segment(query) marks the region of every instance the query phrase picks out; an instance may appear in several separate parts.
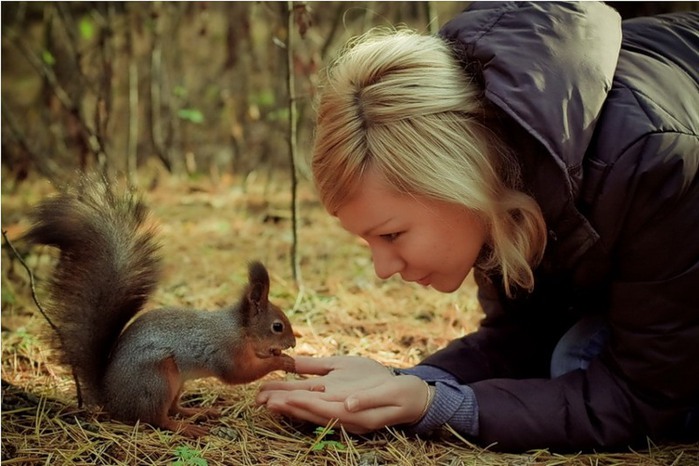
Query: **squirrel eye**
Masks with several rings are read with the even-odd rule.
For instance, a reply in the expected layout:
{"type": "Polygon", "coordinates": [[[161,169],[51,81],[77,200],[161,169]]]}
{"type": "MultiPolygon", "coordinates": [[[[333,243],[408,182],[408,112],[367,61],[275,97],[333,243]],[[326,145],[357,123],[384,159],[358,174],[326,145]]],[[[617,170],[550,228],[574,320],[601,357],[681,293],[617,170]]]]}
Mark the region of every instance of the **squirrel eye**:
{"type": "Polygon", "coordinates": [[[278,321],[272,324],[272,328],[273,332],[277,333],[281,333],[284,329],[284,324],[278,321]]]}

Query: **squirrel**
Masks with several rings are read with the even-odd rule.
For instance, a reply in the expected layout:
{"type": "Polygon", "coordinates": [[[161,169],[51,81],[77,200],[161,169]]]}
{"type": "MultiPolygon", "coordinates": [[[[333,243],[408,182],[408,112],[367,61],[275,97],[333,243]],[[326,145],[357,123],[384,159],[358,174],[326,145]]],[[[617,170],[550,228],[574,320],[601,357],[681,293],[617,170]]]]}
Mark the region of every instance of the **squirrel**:
{"type": "Polygon", "coordinates": [[[188,417],[200,414],[215,416],[217,411],[180,407],[179,399],[185,380],[214,376],[226,384],[250,383],[275,370],[295,372],[294,358],[281,352],[296,345],[291,323],[282,310],[268,300],[270,281],[266,268],[259,262],[250,262],[248,269],[249,281],[237,303],[230,307],[212,311],[175,308],[162,308],[140,313],[158,283],[162,261],[154,227],[147,222],[149,212],[143,201],[131,190],[117,191],[108,178],[82,176],[77,183],[40,202],[30,214],[32,224],[24,236],[29,243],[53,246],[61,252],[48,286],[49,299],[45,312],[55,330],[61,362],[71,368],[78,384],[78,398],[83,393],[88,403],[102,407],[112,419],[128,423],[139,421],[195,438],[209,433],[206,427],[172,419],[170,415],[178,414],[188,417]]]}

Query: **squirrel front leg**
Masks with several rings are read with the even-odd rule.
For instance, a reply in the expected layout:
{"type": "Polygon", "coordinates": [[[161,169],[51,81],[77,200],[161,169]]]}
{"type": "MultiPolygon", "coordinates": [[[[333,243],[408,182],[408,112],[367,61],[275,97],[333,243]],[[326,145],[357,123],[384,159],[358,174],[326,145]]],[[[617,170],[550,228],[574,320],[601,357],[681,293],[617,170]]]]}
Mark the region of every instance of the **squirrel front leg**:
{"type": "Polygon", "coordinates": [[[267,361],[270,361],[267,368],[267,373],[278,370],[282,370],[286,372],[294,373],[296,372],[295,365],[295,361],[292,357],[285,354],[281,354],[267,359],[267,361]]]}

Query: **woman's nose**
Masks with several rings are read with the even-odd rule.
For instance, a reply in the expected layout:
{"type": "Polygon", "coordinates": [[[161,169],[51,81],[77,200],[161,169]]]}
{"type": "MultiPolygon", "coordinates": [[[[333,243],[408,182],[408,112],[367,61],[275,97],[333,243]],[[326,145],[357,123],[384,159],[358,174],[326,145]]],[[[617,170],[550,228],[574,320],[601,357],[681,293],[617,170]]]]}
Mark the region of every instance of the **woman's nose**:
{"type": "Polygon", "coordinates": [[[376,275],[381,279],[387,279],[393,275],[400,272],[403,268],[404,264],[403,260],[397,255],[383,248],[376,248],[372,248],[372,258],[374,265],[376,275]]]}

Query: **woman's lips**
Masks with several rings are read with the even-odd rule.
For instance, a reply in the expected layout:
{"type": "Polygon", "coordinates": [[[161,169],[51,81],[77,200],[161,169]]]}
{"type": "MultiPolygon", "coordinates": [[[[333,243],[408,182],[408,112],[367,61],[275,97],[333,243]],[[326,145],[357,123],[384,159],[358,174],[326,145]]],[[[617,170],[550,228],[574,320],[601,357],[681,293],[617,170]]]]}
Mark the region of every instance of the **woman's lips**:
{"type": "Polygon", "coordinates": [[[415,282],[425,287],[428,286],[430,283],[430,276],[428,275],[419,280],[418,280],[415,282]]]}
{"type": "Polygon", "coordinates": [[[432,275],[428,274],[419,279],[407,278],[405,276],[401,276],[402,280],[406,282],[410,282],[419,284],[423,286],[427,286],[430,285],[431,281],[431,276],[432,275]]]}

